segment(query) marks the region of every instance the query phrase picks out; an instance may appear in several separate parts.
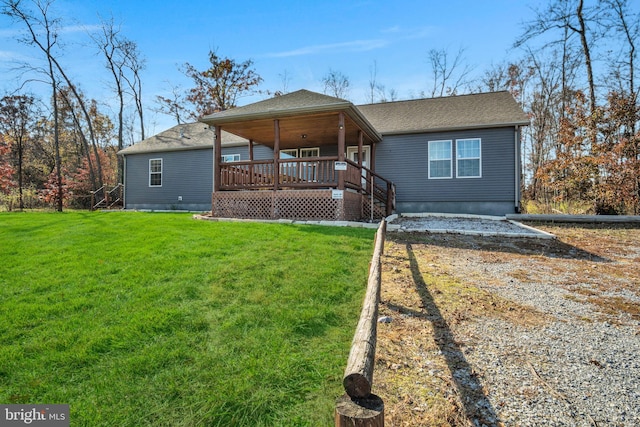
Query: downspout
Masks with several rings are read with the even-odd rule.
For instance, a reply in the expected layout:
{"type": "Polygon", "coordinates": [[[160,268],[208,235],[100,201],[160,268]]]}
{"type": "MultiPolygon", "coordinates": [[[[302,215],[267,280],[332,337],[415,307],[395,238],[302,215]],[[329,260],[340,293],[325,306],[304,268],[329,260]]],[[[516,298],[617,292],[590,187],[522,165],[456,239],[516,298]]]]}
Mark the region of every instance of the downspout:
{"type": "Polygon", "coordinates": [[[515,186],[515,212],[520,214],[520,195],[519,197],[520,189],[520,167],[519,132],[519,127],[517,124],[514,129],[514,140],[515,162],[515,180],[514,178],[515,186]]]}

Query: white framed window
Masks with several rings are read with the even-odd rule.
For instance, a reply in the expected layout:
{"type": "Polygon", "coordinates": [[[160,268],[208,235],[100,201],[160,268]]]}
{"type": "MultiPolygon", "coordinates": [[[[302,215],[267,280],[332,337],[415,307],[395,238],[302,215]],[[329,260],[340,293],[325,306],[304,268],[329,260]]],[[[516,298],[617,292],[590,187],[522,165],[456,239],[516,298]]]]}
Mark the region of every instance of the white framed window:
{"type": "Polygon", "coordinates": [[[429,159],[428,166],[428,175],[429,179],[445,179],[452,178],[452,140],[444,140],[440,141],[428,141],[428,155],[429,159]]]}
{"type": "Polygon", "coordinates": [[[158,158],[156,159],[149,159],[149,187],[162,187],[163,158],[158,158]]]}
{"type": "Polygon", "coordinates": [[[312,148],[300,148],[300,152],[299,154],[301,158],[312,157],[319,157],[320,153],[319,147],[314,147],[312,148]]]}
{"type": "Polygon", "coordinates": [[[297,158],[298,156],[298,149],[283,149],[279,151],[279,155],[280,159],[284,159],[297,158]]]}
{"type": "Polygon", "coordinates": [[[456,140],[456,178],[479,178],[482,176],[481,153],[481,138],[471,138],[469,139],[460,139],[456,140]]]}
{"type": "Polygon", "coordinates": [[[221,161],[226,163],[231,162],[236,162],[241,160],[240,155],[241,154],[227,154],[221,156],[221,161]]]}

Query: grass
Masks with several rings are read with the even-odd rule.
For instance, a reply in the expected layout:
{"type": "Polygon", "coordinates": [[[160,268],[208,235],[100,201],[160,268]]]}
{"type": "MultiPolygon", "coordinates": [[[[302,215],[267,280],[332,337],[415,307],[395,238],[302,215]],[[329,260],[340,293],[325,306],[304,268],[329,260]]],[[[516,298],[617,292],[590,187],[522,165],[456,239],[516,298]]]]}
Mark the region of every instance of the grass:
{"type": "Polygon", "coordinates": [[[0,349],[0,403],[70,403],[72,425],[167,426],[306,426],[331,425],[335,398],[342,394],[341,379],[366,282],[374,230],[276,224],[201,222],[183,214],[65,212],[61,213],[0,213],[0,349]]]}

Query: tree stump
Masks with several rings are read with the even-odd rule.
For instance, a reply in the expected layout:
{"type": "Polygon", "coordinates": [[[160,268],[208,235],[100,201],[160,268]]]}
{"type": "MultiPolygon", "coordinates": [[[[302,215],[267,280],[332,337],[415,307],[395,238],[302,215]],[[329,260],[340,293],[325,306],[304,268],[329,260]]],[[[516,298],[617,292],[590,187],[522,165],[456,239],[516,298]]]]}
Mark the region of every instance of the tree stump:
{"type": "Polygon", "coordinates": [[[336,401],[335,420],[335,427],[384,427],[384,405],[383,401],[379,396],[372,394],[365,398],[360,398],[352,399],[349,395],[345,394],[336,401]]]}

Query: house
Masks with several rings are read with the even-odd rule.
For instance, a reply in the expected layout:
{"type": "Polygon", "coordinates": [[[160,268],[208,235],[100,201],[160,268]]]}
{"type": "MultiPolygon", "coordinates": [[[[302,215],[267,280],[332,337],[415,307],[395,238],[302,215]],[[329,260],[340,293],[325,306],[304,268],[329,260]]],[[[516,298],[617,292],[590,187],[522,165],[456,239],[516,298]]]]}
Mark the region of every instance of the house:
{"type": "Polygon", "coordinates": [[[180,209],[210,211],[219,217],[322,219],[349,220],[382,217],[393,212],[442,212],[504,215],[518,210],[520,195],[520,129],[529,123],[526,116],[508,91],[362,105],[304,90],[206,116],[200,122],[177,126],[120,151],[125,160],[125,209],[180,209]]]}

